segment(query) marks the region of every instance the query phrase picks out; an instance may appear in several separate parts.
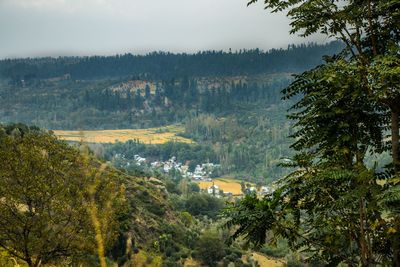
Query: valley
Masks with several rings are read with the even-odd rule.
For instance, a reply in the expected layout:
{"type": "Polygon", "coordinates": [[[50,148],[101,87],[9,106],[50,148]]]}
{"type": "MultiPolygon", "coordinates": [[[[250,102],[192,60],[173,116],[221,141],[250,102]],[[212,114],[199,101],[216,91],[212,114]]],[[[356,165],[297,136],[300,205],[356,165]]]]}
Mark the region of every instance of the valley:
{"type": "Polygon", "coordinates": [[[80,0],[0,0],[0,190],[0,267],[368,267],[400,267],[400,0],[217,0],[188,1],[80,0]]]}
{"type": "MultiPolygon", "coordinates": [[[[46,149],[70,147],[84,156],[76,161],[86,168],[76,169],[78,177],[102,177],[113,181],[109,187],[88,183],[88,190],[109,190],[98,197],[106,202],[103,207],[119,206],[95,217],[93,206],[88,206],[88,217],[98,224],[115,225],[106,240],[110,242],[104,256],[108,261],[121,266],[158,266],[167,267],[212,265],[217,262],[224,266],[281,266],[291,254],[286,243],[280,243],[278,250],[267,245],[260,249],[248,248],[241,239],[228,245],[229,230],[223,227],[227,220],[221,217],[226,208],[248,195],[256,194],[260,199],[273,191],[273,183],[289,171],[277,166],[292,154],[289,149],[292,124],[286,117],[286,111],[293,102],[281,100],[281,90],[293,80],[292,75],[318,63],[319,56],[339,49],[340,43],[323,45],[309,45],[291,46],[284,50],[267,51],[251,50],[233,54],[208,51],[192,55],[169,54],[157,53],[141,57],[131,55],[91,58],[28,59],[19,61],[0,61],[0,123],[5,125],[6,136],[0,137],[5,142],[20,142],[12,136],[38,135],[37,139],[52,139],[46,149]],[[48,129],[63,143],[59,144],[39,129],[48,129]],[[303,60],[291,60],[295,54],[303,60]],[[24,124],[36,126],[30,128],[24,124]]],[[[93,266],[96,257],[71,257],[85,266],[93,266]]],[[[29,150],[31,160],[43,157],[43,153],[32,148],[29,142],[24,144],[29,150]]],[[[1,250],[0,263],[13,264],[7,253],[1,250]]],[[[47,184],[39,184],[46,192],[47,184]]],[[[91,251],[84,255],[99,254],[91,251]]]]}

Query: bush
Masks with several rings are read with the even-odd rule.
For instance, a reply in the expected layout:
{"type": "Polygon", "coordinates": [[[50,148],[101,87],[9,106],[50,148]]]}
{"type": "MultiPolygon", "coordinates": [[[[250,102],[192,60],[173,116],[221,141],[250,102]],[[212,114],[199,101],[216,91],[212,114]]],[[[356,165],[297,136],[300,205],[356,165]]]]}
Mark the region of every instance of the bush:
{"type": "Polygon", "coordinates": [[[211,218],[216,218],[219,212],[224,206],[224,202],[220,199],[211,196],[207,194],[193,194],[195,195],[191,195],[187,201],[185,206],[187,211],[191,214],[195,216],[202,215],[206,215],[211,218]]]}
{"type": "Polygon", "coordinates": [[[146,264],[151,264],[153,261],[153,257],[150,255],[148,255],[146,259],[146,264]]]}
{"type": "Polygon", "coordinates": [[[237,259],[234,261],[235,267],[244,267],[245,266],[242,260],[241,259],[237,259]]]}
{"type": "Polygon", "coordinates": [[[168,259],[164,261],[163,260],[162,267],[181,267],[182,265],[180,263],[170,259],[168,259]]]}
{"type": "Polygon", "coordinates": [[[242,256],[242,251],[234,247],[229,247],[225,248],[225,254],[229,255],[231,254],[235,254],[236,256],[236,258],[241,258],[242,256]]]}
{"type": "Polygon", "coordinates": [[[285,266],[288,267],[304,267],[307,266],[303,263],[299,261],[294,259],[289,259],[291,260],[288,260],[285,266]]]}
{"type": "Polygon", "coordinates": [[[284,266],[289,267],[306,267],[307,265],[308,264],[303,263],[299,260],[299,256],[300,255],[291,253],[291,254],[286,257],[287,261],[286,265],[284,266]]]}
{"type": "Polygon", "coordinates": [[[220,237],[218,233],[214,232],[206,232],[201,236],[196,245],[196,258],[200,260],[207,265],[214,266],[216,262],[222,259],[225,255],[224,250],[224,244],[220,237]]]}
{"type": "Polygon", "coordinates": [[[275,257],[278,258],[282,258],[286,256],[289,252],[289,249],[286,241],[282,240],[280,240],[279,242],[278,240],[277,246],[266,246],[268,245],[263,246],[260,250],[260,252],[269,256],[275,257]]]}
{"type": "Polygon", "coordinates": [[[240,259],[240,257],[238,257],[238,255],[234,253],[232,253],[230,254],[226,256],[225,255],[225,259],[229,260],[229,261],[233,262],[238,259],[240,259]]]}

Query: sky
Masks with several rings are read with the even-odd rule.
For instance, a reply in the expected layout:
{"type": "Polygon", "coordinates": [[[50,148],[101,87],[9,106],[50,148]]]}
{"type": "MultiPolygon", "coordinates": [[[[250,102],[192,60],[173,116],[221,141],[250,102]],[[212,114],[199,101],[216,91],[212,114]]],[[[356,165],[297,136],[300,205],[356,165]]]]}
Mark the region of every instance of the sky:
{"type": "Polygon", "coordinates": [[[185,52],[190,53],[206,50],[233,50],[257,48],[268,50],[272,48],[286,48],[288,44],[296,44],[314,41],[321,43],[327,41],[322,37],[316,36],[306,39],[289,34],[289,21],[283,13],[273,15],[264,10],[261,3],[246,7],[247,0],[0,0],[0,58],[86,55],[108,55],[129,53],[140,54],[155,51],[185,52]]]}

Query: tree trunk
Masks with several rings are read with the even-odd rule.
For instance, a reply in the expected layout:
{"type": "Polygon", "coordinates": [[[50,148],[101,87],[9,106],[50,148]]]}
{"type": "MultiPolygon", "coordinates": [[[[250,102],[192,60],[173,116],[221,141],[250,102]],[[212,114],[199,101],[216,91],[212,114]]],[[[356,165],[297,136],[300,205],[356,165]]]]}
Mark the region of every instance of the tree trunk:
{"type": "Polygon", "coordinates": [[[400,267],[400,245],[398,240],[394,240],[393,249],[393,266],[396,267],[400,267]]]}
{"type": "MultiPolygon", "coordinates": [[[[392,156],[395,173],[395,176],[400,176],[400,159],[399,136],[399,125],[400,109],[398,101],[394,101],[393,105],[391,107],[391,130],[392,136],[391,140],[392,144],[392,156]]],[[[393,243],[393,266],[398,267],[400,267],[400,240],[394,240],[393,243]]]]}
{"type": "MultiPolygon", "coordinates": [[[[391,109],[391,131],[392,137],[391,141],[392,143],[392,156],[394,168],[396,175],[398,175],[400,171],[400,158],[399,151],[400,153],[399,144],[399,110],[400,108],[396,106],[395,107],[396,103],[395,102],[391,109]]],[[[397,105],[400,105],[398,102],[397,105]]]]}
{"type": "Polygon", "coordinates": [[[364,200],[361,196],[359,204],[360,212],[360,235],[359,239],[361,258],[361,266],[364,267],[368,267],[369,265],[369,258],[368,247],[365,240],[366,236],[365,229],[365,206],[364,200]]]}

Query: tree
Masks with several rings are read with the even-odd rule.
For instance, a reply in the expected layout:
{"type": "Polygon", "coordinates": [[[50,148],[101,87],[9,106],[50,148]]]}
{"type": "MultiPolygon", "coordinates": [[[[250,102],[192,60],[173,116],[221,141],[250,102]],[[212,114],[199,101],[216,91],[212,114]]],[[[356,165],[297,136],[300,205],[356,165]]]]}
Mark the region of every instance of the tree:
{"type": "Polygon", "coordinates": [[[150,99],[151,94],[150,87],[148,84],[146,84],[145,89],[145,97],[147,100],[150,99]]]}
{"type": "Polygon", "coordinates": [[[141,109],[143,106],[143,99],[139,90],[137,90],[134,97],[134,104],[136,109],[141,109]]]}
{"type": "Polygon", "coordinates": [[[399,116],[400,90],[397,82],[399,73],[399,4],[395,1],[320,1],[306,0],[284,1],[264,0],[265,6],[276,12],[288,9],[288,14],[292,19],[292,33],[301,31],[304,37],[317,32],[341,39],[347,46],[343,53],[327,60],[325,64],[296,77],[295,81],[284,92],[288,98],[300,95],[300,100],[291,108],[295,112],[289,116],[297,122],[294,136],[296,140],[292,146],[298,153],[288,166],[297,168],[294,172],[280,181],[280,189],[261,200],[250,196],[229,211],[230,220],[228,226],[239,225],[233,237],[245,235],[249,241],[259,245],[267,241],[269,232],[287,238],[292,249],[305,248],[311,253],[312,257],[331,265],[343,264],[368,266],[378,263],[400,265],[399,244],[399,210],[382,205],[384,199],[400,204],[399,189],[399,116]],[[375,169],[368,169],[364,162],[367,153],[379,153],[385,150],[383,132],[386,125],[392,129],[391,142],[392,168],[386,173],[377,173],[375,169]],[[383,176],[386,180],[385,186],[379,186],[376,180],[383,176]],[[390,212],[391,216],[383,216],[382,211],[390,212]]]}
{"type": "Polygon", "coordinates": [[[216,232],[209,232],[202,234],[196,244],[196,257],[200,259],[206,265],[211,266],[215,266],[216,262],[220,260],[225,256],[224,249],[224,244],[220,237],[220,235],[216,232]]]}
{"type": "Polygon", "coordinates": [[[198,193],[200,192],[200,188],[198,184],[193,182],[192,182],[190,183],[189,184],[189,192],[192,193],[198,193]]]}
{"type": "Polygon", "coordinates": [[[223,207],[224,205],[223,201],[207,194],[193,194],[191,195],[190,195],[186,202],[186,210],[190,213],[195,216],[202,215],[206,215],[210,217],[211,218],[215,218],[223,207]]]}
{"type": "MultiPolygon", "coordinates": [[[[400,58],[399,54],[400,48],[398,44],[400,40],[400,6],[397,0],[368,0],[364,1],[354,0],[347,1],[331,0],[316,1],[312,0],[297,0],[293,1],[281,0],[264,0],[265,8],[277,12],[288,10],[288,16],[291,20],[291,33],[301,32],[301,36],[308,36],[318,32],[327,36],[337,38],[345,43],[347,51],[350,55],[350,60],[356,63],[357,70],[360,75],[359,81],[361,89],[368,93],[371,99],[380,103],[390,110],[390,120],[393,166],[397,176],[400,172],[399,122],[400,112],[400,86],[396,81],[400,74],[400,58]]],[[[257,0],[250,0],[249,5],[259,1],[257,0]]]]}
{"type": "Polygon", "coordinates": [[[0,159],[2,163],[0,167],[0,246],[10,254],[15,257],[25,261],[29,266],[39,266],[40,264],[53,263],[60,259],[67,257],[78,257],[85,254],[98,254],[101,259],[105,255],[100,253],[115,238],[116,222],[113,216],[118,209],[117,204],[119,198],[118,187],[116,177],[105,172],[100,172],[75,149],[60,141],[53,135],[34,128],[19,126],[0,127],[0,159]]]}

